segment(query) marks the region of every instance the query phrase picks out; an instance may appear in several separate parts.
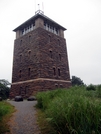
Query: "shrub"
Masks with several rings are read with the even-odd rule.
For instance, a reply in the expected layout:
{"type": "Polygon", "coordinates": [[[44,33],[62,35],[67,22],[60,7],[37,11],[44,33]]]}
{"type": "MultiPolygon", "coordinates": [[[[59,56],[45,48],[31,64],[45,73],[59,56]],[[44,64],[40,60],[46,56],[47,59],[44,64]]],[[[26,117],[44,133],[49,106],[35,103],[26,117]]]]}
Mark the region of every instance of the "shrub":
{"type": "Polygon", "coordinates": [[[9,87],[7,87],[1,83],[0,84],[0,97],[2,97],[2,99],[7,99],[9,97],[9,93],[10,91],[9,87]]]}
{"type": "Polygon", "coordinates": [[[85,88],[90,91],[91,90],[96,90],[96,87],[94,85],[91,84],[85,88]]]}

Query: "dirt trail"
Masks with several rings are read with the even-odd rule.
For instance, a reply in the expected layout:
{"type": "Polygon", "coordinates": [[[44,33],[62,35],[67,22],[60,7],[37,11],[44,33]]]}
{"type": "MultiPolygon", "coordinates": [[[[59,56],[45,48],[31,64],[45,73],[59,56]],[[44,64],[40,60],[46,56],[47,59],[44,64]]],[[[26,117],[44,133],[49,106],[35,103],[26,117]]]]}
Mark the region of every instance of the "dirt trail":
{"type": "Polygon", "coordinates": [[[27,101],[25,100],[21,102],[9,101],[9,103],[14,106],[15,106],[16,111],[11,118],[8,124],[9,124],[10,128],[11,134],[41,134],[41,132],[39,130],[36,119],[36,110],[34,106],[35,106],[37,102],[35,101],[27,101]]]}

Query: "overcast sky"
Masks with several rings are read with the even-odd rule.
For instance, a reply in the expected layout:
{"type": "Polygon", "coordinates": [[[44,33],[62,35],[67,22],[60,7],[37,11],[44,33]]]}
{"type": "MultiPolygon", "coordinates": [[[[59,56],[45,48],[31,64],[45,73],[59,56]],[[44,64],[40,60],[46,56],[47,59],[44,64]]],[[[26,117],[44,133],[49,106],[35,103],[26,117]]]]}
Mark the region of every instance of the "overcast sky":
{"type": "Polygon", "coordinates": [[[65,32],[65,36],[67,44],[67,49],[69,60],[70,75],[79,77],[83,80],[85,84],[101,84],[101,0],[47,0],[0,0],[0,79],[5,79],[11,82],[12,76],[12,70],[13,54],[15,34],[12,30],[30,18],[35,15],[35,10],[39,9],[37,5],[39,2],[40,6],[40,10],[41,9],[42,1],[44,6],[43,11],[44,9],[44,14],[58,23],[68,29],[65,32]]]}

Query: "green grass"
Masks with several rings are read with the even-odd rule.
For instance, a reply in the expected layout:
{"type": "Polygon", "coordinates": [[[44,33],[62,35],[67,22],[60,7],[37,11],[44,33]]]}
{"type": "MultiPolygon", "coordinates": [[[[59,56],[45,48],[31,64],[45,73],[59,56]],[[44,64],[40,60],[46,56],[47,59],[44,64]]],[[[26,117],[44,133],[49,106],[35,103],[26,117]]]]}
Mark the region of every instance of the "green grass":
{"type": "Polygon", "coordinates": [[[0,134],[4,134],[5,132],[9,131],[9,129],[7,123],[12,113],[13,111],[14,113],[14,107],[10,105],[10,104],[5,101],[1,101],[3,102],[0,102],[0,134]]]}
{"type": "MultiPolygon", "coordinates": [[[[98,95],[100,91],[101,93],[100,87],[96,87],[96,90],[86,90],[86,87],[84,86],[75,86],[77,87],[73,87],[67,90],[68,89],[61,89],[39,93],[37,95],[38,102],[37,107],[41,109],[44,113],[45,115],[45,119],[52,128],[54,128],[55,132],[53,133],[60,134],[101,134],[101,101],[100,96],[98,99],[98,95]]],[[[50,131],[52,134],[51,130],[50,131]]]]}

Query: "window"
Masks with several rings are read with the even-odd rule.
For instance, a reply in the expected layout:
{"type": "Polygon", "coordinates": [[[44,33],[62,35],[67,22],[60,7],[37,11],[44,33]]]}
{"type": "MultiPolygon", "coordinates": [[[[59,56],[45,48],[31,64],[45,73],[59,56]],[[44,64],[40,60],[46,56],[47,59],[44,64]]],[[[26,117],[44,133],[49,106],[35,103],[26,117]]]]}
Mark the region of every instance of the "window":
{"type": "Polygon", "coordinates": [[[26,34],[28,32],[28,28],[26,26],[25,30],[26,34]]]}
{"type": "Polygon", "coordinates": [[[35,29],[35,22],[34,22],[31,24],[27,25],[27,27],[23,28],[21,31],[21,35],[24,35],[31,31],[35,29]]]}
{"type": "Polygon", "coordinates": [[[55,88],[58,88],[58,84],[55,84],[55,88]]]}
{"type": "Polygon", "coordinates": [[[60,88],[63,88],[63,86],[64,85],[60,84],[60,88]]]}
{"type": "Polygon", "coordinates": [[[27,96],[28,92],[28,88],[30,87],[26,86],[25,89],[25,93],[27,96]]]}
{"type": "Polygon", "coordinates": [[[26,34],[25,33],[25,27],[22,31],[22,35],[26,34]]]}
{"type": "Polygon", "coordinates": [[[29,42],[31,42],[31,35],[29,35],[29,42]]]}
{"type": "Polygon", "coordinates": [[[45,20],[44,23],[44,29],[46,29],[46,30],[51,32],[57,35],[59,35],[59,29],[55,26],[53,25],[55,24],[47,23],[45,20]]]}
{"type": "Polygon", "coordinates": [[[24,28],[22,31],[22,35],[24,35],[24,28]]]}
{"type": "Polygon", "coordinates": [[[30,30],[29,27],[27,28],[29,33],[30,30]]]}
{"type": "Polygon", "coordinates": [[[60,76],[60,69],[58,67],[58,76],[60,76]]]}
{"type": "Polygon", "coordinates": [[[30,51],[29,49],[28,54],[29,60],[31,57],[31,49],[30,51]]]}
{"type": "Polygon", "coordinates": [[[51,35],[47,35],[49,36],[49,42],[51,42],[51,35]]]}
{"type": "Polygon", "coordinates": [[[20,45],[22,45],[22,40],[20,40],[20,45]]]}
{"type": "Polygon", "coordinates": [[[50,58],[54,57],[52,55],[52,51],[50,51],[50,58]]]}
{"type": "Polygon", "coordinates": [[[56,74],[56,70],[57,69],[53,68],[54,77],[56,74]]]}
{"type": "Polygon", "coordinates": [[[58,44],[60,47],[60,40],[58,38],[58,44]]]}
{"type": "Polygon", "coordinates": [[[22,54],[20,54],[20,62],[22,62],[22,54]]]}
{"type": "Polygon", "coordinates": [[[59,59],[61,62],[61,54],[59,54],[59,59]]]}
{"type": "Polygon", "coordinates": [[[59,32],[57,28],[56,29],[56,35],[59,35],[59,32]]]}
{"type": "Polygon", "coordinates": [[[33,27],[35,27],[35,21],[33,24],[33,27]]]}
{"type": "Polygon", "coordinates": [[[23,94],[22,93],[22,87],[20,87],[19,91],[19,95],[23,94]]]}
{"type": "Polygon", "coordinates": [[[30,76],[30,73],[31,69],[29,67],[28,69],[28,76],[30,76]]]}
{"type": "Polygon", "coordinates": [[[46,22],[44,22],[44,29],[46,29],[46,22]]]}
{"type": "Polygon", "coordinates": [[[22,71],[20,69],[19,74],[19,78],[23,77],[22,76],[22,71]]]}

